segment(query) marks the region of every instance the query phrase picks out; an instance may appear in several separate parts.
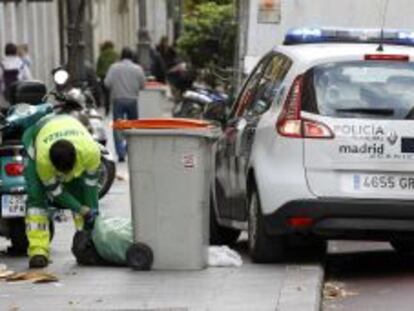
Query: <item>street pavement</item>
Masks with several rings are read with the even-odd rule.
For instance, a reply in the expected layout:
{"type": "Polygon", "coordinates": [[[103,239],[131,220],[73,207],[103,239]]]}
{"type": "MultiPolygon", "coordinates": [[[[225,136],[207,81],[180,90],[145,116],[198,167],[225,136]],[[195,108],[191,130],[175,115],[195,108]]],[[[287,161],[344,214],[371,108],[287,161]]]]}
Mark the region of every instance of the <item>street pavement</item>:
{"type": "Polygon", "coordinates": [[[387,311],[391,310],[408,311],[413,310],[414,270],[414,262],[412,257],[404,256],[397,253],[390,247],[389,243],[373,242],[334,241],[330,243],[329,252],[326,263],[326,286],[333,287],[336,292],[330,297],[325,297],[323,305],[323,311],[387,311]]]}
{"type": "MultiPolygon", "coordinates": [[[[12,283],[0,282],[0,310],[157,310],[161,311],[196,310],[242,310],[315,311],[319,310],[324,271],[319,263],[301,263],[289,265],[282,264],[260,265],[251,263],[246,253],[246,242],[241,240],[235,249],[241,253],[244,262],[241,268],[210,268],[200,271],[161,271],[139,272],[133,271],[126,267],[79,267],[70,251],[74,229],[70,217],[67,221],[56,224],[56,234],[52,244],[52,264],[46,269],[60,278],[58,283],[36,284],[26,282],[12,283]]],[[[130,203],[127,165],[121,163],[118,167],[118,178],[108,195],[101,202],[101,209],[107,217],[130,217],[130,203]]],[[[0,257],[0,263],[6,264],[10,269],[18,272],[27,270],[27,258],[12,258],[3,253],[0,257]]],[[[8,241],[0,239],[0,250],[6,251],[8,241]]]]}

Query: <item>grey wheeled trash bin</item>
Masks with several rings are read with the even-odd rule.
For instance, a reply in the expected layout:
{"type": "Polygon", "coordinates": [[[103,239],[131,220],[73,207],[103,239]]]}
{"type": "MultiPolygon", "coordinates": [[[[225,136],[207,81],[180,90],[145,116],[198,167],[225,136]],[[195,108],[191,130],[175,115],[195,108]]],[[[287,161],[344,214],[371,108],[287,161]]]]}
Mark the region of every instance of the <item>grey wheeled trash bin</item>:
{"type": "Polygon", "coordinates": [[[152,269],[159,270],[194,270],[203,269],[207,263],[207,254],[209,239],[209,187],[213,171],[214,155],[214,142],[218,136],[219,130],[207,122],[196,120],[172,119],[146,119],[133,121],[120,121],[129,124],[124,131],[128,144],[128,157],[133,225],[134,229],[134,240],[148,245],[153,250],[154,258],[152,269]]]}
{"type": "Polygon", "coordinates": [[[139,105],[139,119],[150,118],[160,118],[165,117],[166,113],[169,109],[170,104],[167,98],[167,87],[161,83],[148,82],[145,88],[140,92],[139,105]]]}

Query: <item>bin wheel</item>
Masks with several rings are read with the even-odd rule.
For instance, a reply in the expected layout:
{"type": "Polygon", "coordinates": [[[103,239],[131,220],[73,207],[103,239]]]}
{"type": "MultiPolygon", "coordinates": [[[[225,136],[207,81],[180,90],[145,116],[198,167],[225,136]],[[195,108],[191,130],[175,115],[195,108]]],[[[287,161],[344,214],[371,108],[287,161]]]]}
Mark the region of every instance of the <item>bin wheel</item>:
{"type": "Polygon", "coordinates": [[[141,243],[134,243],[129,247],[127,251],[126,256],[127,265],[134,270],[146,271],[150,270],[154,260],[153,253],[150,247],[145,244],[141,243]]]}

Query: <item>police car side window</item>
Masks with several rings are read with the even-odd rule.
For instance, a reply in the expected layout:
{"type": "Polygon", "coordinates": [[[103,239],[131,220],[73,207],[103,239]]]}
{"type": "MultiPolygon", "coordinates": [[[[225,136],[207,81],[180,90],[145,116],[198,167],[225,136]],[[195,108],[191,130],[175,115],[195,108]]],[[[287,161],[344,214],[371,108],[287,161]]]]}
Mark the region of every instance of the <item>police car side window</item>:
{"type": "Polygon", "coordinates": [[[244,114],[247,115],[254,116],[261,115],[269,109],[275,99],[279,98],[282,92],[282,83],[291,66],[292,62],[289,58],[281,54],[274,54],[264,70],[263,74],[257,84],[255,97],[251,105],[248,106],[244,114]]]}
{"type": "Polygon", "coordinates": [[[266,56],[261,61],[254,71],[250,76],[243,89],[237,101],[235,115],[238,117],[245,115],[246,110],[251,106],[253,102],[256,97],[257,90],[257,86],[260,81],[267,64],[270,58],[266,56]]]}

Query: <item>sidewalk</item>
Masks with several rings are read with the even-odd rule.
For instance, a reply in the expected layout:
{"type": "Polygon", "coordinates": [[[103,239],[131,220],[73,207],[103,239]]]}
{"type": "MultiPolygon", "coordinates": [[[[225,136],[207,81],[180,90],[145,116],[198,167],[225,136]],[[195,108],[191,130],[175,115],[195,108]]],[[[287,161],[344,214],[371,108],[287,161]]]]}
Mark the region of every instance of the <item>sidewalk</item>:
{"type": "MultiPolygon", "coordinates": [[[[56,236],[52,245],[53,251],[52,255],[53,263],[47,270],[56,274],[61,282],[39,285],[28,283],[0,283],[0,310],[168,310],[172,311],[185,310],[242,310],[319,311],[320,295],[323,273],[321,267],[317,265],[259,265],[251,263],[245,253],[246,245],[242,241],[237,248],[243,255],[244,262],[242,268],[209,268],[203,271],[187,272],[135,272],[127,268],[79,267],[70,252],[71,238],[73,234],[73,224],[69,222],[57,224],[56,236]]],[[[107,215],[129,217],[128,181],[117,181],[110,193],[104,200],[102,208],[107,215]]],[[[10,269],[17,271],[25,271],[27,267],[27,258],[12,258],[0,255],[0,263],[6,263],[10,269]]],[[[121,165],[120,175],[126,175],[126,165],[121,165]]],[[[0,249],[4,249],[4,241],[0,239],[0,249]]]]}

